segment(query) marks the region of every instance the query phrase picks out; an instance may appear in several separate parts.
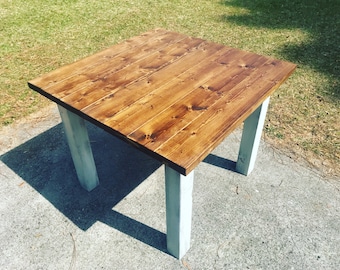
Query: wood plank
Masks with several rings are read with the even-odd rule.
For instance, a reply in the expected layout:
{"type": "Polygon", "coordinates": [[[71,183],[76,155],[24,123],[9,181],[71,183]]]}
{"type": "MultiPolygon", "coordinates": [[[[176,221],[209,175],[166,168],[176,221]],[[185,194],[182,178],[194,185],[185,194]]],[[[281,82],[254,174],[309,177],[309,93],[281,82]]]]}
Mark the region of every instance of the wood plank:
{"type": "Polygon", "coordinates": [[[92,104],[88,107],[82,110],[86,114],[104,123],[108,126],[110,126],[110,119],[118,112],[122,113],[138,100],[149,94],[151,94],[153,90],[172,80],[176,80],[176,76],[171,74],[181,73],[193,66],[196,61],[203,61],[212,51],[206,49],[208,44],[204,45],[199,45],[201,51],[194,46],[192,53],[187,53],[180,58],[181,62],[177,59],[170,65],[165,66],[155,73],[148,77],[144,77],[140,80],[135,81],[133,84],[125,86],[115,93],[115,95],[106,97],[92,104]],[[203,54],[201,50],[206,50],[203,54]],[[111,106],[113,102],[116,106],[111,106]],[[164,77],[167,79],[162,80],[164,77]]]}
{"type": "MultiPolygon", "coordinates": [[[[156,36],[159,38],[151,38],[145,43],[127,50],[122,50],[122,52],[112,57],[107,57],[104,61],[100,61],[100,65],[97,61],[87,64],[87,69],[81,71],[83,72],[78,72],[74,75],[51,86],[44,88],[59,99],[63,98],[71,94],[79,95],[78,91],[86,88],[89,92],[99,88],[106,83],[110,81],[110,76],[115,74],[120,78],[120,82],[124,83],[124,72],[126,68],[132,69],[131,64],[141,61],[153,54],[158,52],[160,49],[185,38],[185,36],[180,36],[170,33],[159,36],[156,36]],[[119,74],[120,71],[123,74],[119,74]]],[[[111,49],[114,51],[119,50],[119,44],[115,47],[111,49]]]]}
{"type": "MultiPolygon", "coordinates": [[[[231,89],[225,97],[218,100],[210,107],[206,110],[201,112],[201,114],[188,125],[154,151],[164,157],[166,157],[169,162],[173,162],[183,169],[182,173],[187,174],[202,160],[237,126],[241,124],[248,115],[258,107],[256,103],[261,104],[275,86],[275,82],[270,80],[263,81],[259,79],[262,73],[258,72],[245,77],[240,83],[231,89]],[[251,86],[262,91],[246,91],[251,86]],[[200,143],[202,141],[206,142],[204,144],[200,143]]],[[[269,65],[262,66],[263,71],[270,69],[269,65]]]]}
{"type": "MultiPolygon", "coordinates": [[[[185,45],[197,46],[203,41],[199,39],[179,39],[175,44],[173,39],[171,44],[166,43],[164,46],[158,46],[159,50],[150,51],[149,54],[142,53],[140,58],[131,59],[125,54],[121,56],[124,60],[118,59],[117,62],[108,62],[102,69],[107,69],[112,71],[102,74],[99,78],[98,74],[96,79],[83,83],[80,87],[76,87],[70,91],[70,94],[60,99],[65,103],[70,104],[79,110],[83,109],[90,106],[95,102],[107,96],[111,95],[128,86],[132,83],[145,77],[176,60],[179,57],[171,55],[172,51],[178,51],[178,47],[185,47],[185,45]],[[122,65],[118,63],[122,61],[122,65]]],[[[97,75],[97,71],[90,71],[97,75]]]]}
{"type": "Polygon", "coordinates": [[[174,104],[188,95],[207,81],[217,75],[221,70],[219,65],[213,61],[216,56],[224,53],[226,50],[220,50],[215,52],[210,56],[206,55],[202,61],[196,65],[190,65],[191,61],[186,61],[191,67],[172,79],[169,83],[162,85],[142,98],[137,101],[125,110],[121,111],[111,118],[106,124],[114,129],[119,129],[122,134],[127,135],[150,119],[151,119],[167,109],[174,104]],[[194,74],[200,75],[198,76],[192,74],[194,74]]]}
{"type": "Polygon", "coordinates": [[[161,29],[155,29],[155,30],[147,32],[139,36],[134,37],[112,46],[102,51],[67,65],[61,67],[28,82],[31,87],[40,86],[45,92],[48,88],[63,82],[67,80],[73,76],[80,74],[93,67],[94,61],[98,65],[111,59],[125,51],[133,51],[134,48],[141,45],[145,43],[150,39],[159,37],[162,35],[168,36],[169,34],[167,30],[161,29]]]}
{"type": "MultiPolygon", "coordinates": [[[[239,83],[248,76],[252,70],[244,68],[240,71],[239,69],[234,69],[230,71],[230,67],[224,66],[224,69],[220,68],[220,73],[215,74],[215,76],[210,78],[211,80],[205,82],[201,85],[199,84],[195,86],[196,88],[194,92],[185,99],[178,101],[178,104],[173,105],[171,110],[168,110],[162,114],[154,114],[161,119],[167,118],[176,120],[174,124],[176,124],[173,131],[171,132],[165,127],[170,125],[169,124],[155,118],[153,118],[147,122],[143,121],[150,124],[148,126],[144,126],[144,129],[149,130],[149,133],[142,135],[142,131],[135,131],[131,136],[132,139],[138,134],[138,138],[144,138],[144,142],[138,141],[144,145],[147,138],[152,141],[154,146],[162,142],[155,142],[156,134],[167,132],[167,138],[172,137],[174,132],[179,131],[184,128],[183,124],[192,119],[193,115],[188,112],[201,112],[203,107],[205,110],[212,106],[219,98],[231,98],[237,94],[239,94],[239,89],[225,93],[228,85],[231,90],[238,83],[239,83]],[[153,126],[153,132],[150,132],[150,126],[153,126]],[[158,127],[152,122],[159,123],[158,127]],[[184,115],[177,115],[181,111],[184,115]],[[201,103],[197,101],[201,99],[201,103]],[[183,113],[189,114],[187,116],[183,113]],[[224,86],[224,91],[222,87],[222,86],[224,86]]],[[[195,75],[199,77],[203,75],[199,72],[195,75]]],[[[242,61],[241,58],[237,58],[237,62],[242,61]]],[[[240,57],[243,54],[239,54],[240,57]]]]}
{"type": "MultiPolygon", "coordinates": [[[[237,69],[230,70],[229,66],[219,66],[219,73],[215,73],[211,66],[206,66],[196,70],[197,72],[191,79],[194,81],[198,80],[197,84],[193,86],[193,90],[176,103],[167,108],[160,113],[155,113],[153,117],[146,121],[144,120],[143,125],[129,134],[129,138],[153,150],[157,148],[161,144],[168,139],[172,137],[179,131],[196,118],[200,112],[207,109],[215,102],[226,94],[221,91],[223,86],[231,82],[236,83],[236,75],[241,79],[240,73],[248,71],[244,68],[241,72],[237,69]],[[213,76],[206,77],[207,81],[199,81],[210,68],[213,76]]],[[[238,57],[235,58],[235,62],[240,60],[244,52],[238,51],[238,57]]],[[[140,124],[134,122],[128,126],[130,127],[140,124]]],[[[229,57],[235,56],[235,52],[229,57]]],[[[229,92],[229,96],[233,95],[229,92]]],[[[144,110],[141,114],[145,114],[144,110]]]]}

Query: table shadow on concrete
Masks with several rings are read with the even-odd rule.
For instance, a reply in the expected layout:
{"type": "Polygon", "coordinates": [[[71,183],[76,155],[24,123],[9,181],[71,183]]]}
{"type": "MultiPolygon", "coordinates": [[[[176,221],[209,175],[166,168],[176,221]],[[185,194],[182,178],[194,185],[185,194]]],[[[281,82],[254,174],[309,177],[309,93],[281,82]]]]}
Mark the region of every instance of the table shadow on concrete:
{"type": "Polygon", "coordinates": [[[209,154],[203,161],[204,162],[217,167],[222,168],[229,171],[236,172],[236,162],[219,156],[213,154],[209,154]]]}
{"type": "Polygon", "coordinates": [[[159,231],[117,212],[111,209],[117,204],[157,169],[162,164],[92,125],[88,125],[89,135],[100,181],[100,185],[89,193],[81,187],[78,181],[63,130],[63,125],[59,124],[36,137],[2,155],[1,159],[5,164],[51,203],[57,209],[82,230],[88,230],[95,222],[100,221],[157,249],[166,252],[166,235],[159,231]]]}
{"type": "MultiPolygon", "coordinates": [[[[44,197],[57,209],[78,227],[85,231],[98,221],[102,222],[113,228],[163,252],[167,254],[166,243],[166,234],[138,221],[128,217],[114,210],[113,207],[117,204],[163,164],[89,123],[88,130],[98,174],[100,181],[100,185],[90,192],[83,189],[79,184],[61,123],[54,127],[46,131],[4,154],[0,158],[6,165],[44,197]]],[[[233,171],[235,170],[235,162],[210,154],[204,162],[233,171]]]]}

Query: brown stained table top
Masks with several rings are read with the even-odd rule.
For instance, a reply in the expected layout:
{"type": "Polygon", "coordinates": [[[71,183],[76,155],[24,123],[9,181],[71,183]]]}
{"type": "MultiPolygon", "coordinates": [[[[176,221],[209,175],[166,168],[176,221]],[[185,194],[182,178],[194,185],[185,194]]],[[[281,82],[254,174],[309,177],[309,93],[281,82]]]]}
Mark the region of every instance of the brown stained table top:
{"type": "Polygon", "coordinates": [[[187,175],[201,161],[229,134],[249,116],[252,112],[284,82],[295,69],[294,64],[236,49],[162,29],[157,29],[130,39],[91,56],[46,74],[29,82],[29,87],[84,118],[157,158],[182,174],[187,175]]]}

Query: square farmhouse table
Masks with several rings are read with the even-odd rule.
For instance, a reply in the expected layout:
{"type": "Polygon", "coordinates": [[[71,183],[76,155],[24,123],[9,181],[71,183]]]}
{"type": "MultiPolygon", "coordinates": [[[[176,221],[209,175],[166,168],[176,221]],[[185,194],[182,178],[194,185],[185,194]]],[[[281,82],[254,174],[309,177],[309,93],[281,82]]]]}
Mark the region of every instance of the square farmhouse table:
{"type": "Polygon", "coordinates": [[[28,86],[58,104],[66,135],[79,180],[82,186],[89,191],[96,187],[99,182],[84,120],[88,120],[99,127],[133,145],[165,164],[167,243],[168,252],[180,259],[190,247],[193,175],[193,169],[229,134],[244,121],[244,124],[236,170],[247,176],[253,169],[270,95],[289,77],[296,67],[294,64],[266,57],[162,29],[156,29],[135,37],[81,60],[63,67],[30,81],[28,86]]]}

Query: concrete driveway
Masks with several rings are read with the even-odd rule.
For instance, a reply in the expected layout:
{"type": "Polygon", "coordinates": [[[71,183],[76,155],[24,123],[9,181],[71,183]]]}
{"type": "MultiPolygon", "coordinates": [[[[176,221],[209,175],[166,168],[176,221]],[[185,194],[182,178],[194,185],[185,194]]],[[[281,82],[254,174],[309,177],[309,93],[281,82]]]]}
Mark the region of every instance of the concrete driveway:
{"type": "Polygon", "coordinates": [[[340,179],[325,178],[319,172],[293,160],[262,141],[254,171],[247,177],[234,172],[240,138],[240,129],[233,133],[195,169],[191,250],[179,261],[166,252],[164,170],[162,164],[89,124],[89,134],[101,185],[91,192],[84,191],[78,183],[56,107],[50,106],[42,111],[1,130],[0,145],[0,269],[307,269],[340,269],[340,179]]]}

